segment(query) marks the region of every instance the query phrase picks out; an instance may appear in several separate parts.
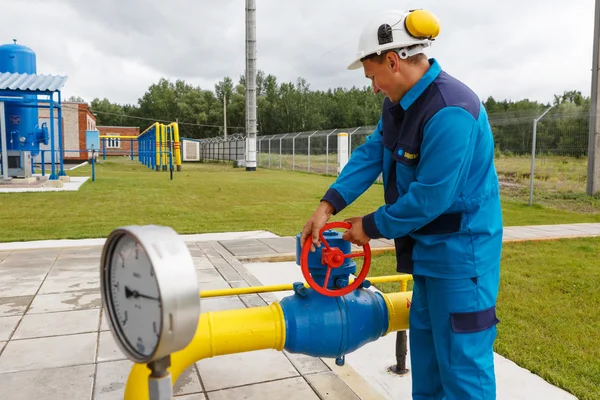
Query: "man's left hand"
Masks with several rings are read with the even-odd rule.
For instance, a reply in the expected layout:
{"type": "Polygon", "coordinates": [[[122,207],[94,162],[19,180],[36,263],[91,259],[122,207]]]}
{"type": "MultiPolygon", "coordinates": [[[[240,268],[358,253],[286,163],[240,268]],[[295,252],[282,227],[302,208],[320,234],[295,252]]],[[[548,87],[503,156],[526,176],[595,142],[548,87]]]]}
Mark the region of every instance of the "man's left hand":
{"type": "Polygon", "coordinates": [[[371,239],[366,234],[363,229],[362,221],[362,217],[352,217],[343,221],[352,224],[351,228],[344,233],[342,237],[343,239],[352,243],[358,246],[362,246],[368,243],[371,239]]]}

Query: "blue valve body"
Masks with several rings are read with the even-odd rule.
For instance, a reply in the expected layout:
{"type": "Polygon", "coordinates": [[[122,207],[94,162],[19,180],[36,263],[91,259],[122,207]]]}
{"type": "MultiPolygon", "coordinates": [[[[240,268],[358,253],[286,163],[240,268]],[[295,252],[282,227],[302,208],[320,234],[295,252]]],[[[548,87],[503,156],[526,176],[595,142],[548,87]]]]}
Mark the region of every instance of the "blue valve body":
{"type": "MultiPolygon", "coordinates": [[[[343,265],[338,268],[332,268],[330,277],[327,288],[332,289],[344,287],[348,285],[349,275],[356,273],[356,263],[351,259],[346,259],[343,265]]],[[[315,252],[309,252],[308,259],[308,269],[314,281],[322,287],[327,270],[327,266],[322,263],[322,252],[325,248],[325,244],[321,244],[321,247],[315,247],[315,252]]],[[[331,248],[337,247],[345,254],[351,254],[351,243],[342,239],[342,233],[332,230],[327,230],[322,233],[325,239],[331,248]]],[[[301,266],[301,256],[303,243],[300,243],[301,234],[296,234],[296,264],[301,266]]]]}
{"type": "Polygon", "coordinates": [[[296,294],[282,299],[280,303],[284,315],[286,326],[286,334],[285,349],[293,353],[299,353],[319,357],[337,358],[354,351],[362,346],[379,338],[387,332],[389,324],[387,307],[384,298],[380,293],[365,289],[359,289],[345,295],[337,297],[324,296],[309,288],[301,294],[296,294]]]}

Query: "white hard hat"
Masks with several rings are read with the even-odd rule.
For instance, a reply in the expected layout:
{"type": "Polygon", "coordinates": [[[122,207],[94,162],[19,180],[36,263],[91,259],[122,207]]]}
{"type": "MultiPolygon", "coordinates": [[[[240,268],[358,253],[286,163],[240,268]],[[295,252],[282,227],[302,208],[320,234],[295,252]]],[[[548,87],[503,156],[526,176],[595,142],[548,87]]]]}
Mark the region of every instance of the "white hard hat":
{"type": "Polygon", "coordinates": [[[439,33],[440,29],[439,21],[436,16],[426,10],[393,10],[378,15],[373,18],[364,26],[360,36],[355,60],[347,68],[353,70],[361,67],[363,58],[373,54],[379,55],[388,50],[403,50],[398,54],[403,58],[420,53],[433,42],[439,33]],[[408,51],[406,47],[420,45],[408,51]]]}

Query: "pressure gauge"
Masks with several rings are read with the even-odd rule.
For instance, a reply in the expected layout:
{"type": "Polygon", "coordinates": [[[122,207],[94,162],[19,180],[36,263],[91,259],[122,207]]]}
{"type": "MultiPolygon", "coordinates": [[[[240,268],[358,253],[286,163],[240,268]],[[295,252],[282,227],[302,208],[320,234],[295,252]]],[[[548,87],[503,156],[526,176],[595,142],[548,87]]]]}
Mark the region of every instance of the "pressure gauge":
{"type": "Polygon", "coordinates": [[[115,229],[108,237],[103,249],[101,263],[101,290],[103,306],[108,318],[110,328],[119,347],[130,360],[137,363],[148,363],[159,359],[182,349],[190,343],[196,331],[200,312],[200,301],[196,270],[190,253],[186,245],[176,232],[168,227],[149,225],[147,226],[128,226],[115,229]]]}

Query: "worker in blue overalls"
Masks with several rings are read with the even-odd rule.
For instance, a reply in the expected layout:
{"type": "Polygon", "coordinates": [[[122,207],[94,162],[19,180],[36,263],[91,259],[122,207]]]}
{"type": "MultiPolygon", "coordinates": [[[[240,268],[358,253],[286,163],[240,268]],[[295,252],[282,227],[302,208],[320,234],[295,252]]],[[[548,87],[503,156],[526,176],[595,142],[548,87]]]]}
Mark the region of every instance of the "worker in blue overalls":
{"type": "Polygon", "coordinates": [[[365,77],[371,81],[374,92],[386,94],[381,117],[374,131],[363,144],[355,149],[341,173],[325,194],[316,210],[303,228],[301,243],[311,236],[315,246],[320,246],[318,232],[330,218],[352,203],[374,183],[382,173],[386,203],[368,215],[346,219],[352,226],[343,235],[344,239],[361,246],[376,238],[394,239],[398,272],[413,273],[414,285],[410,316],[410,352],[413,399],[441,399],[454,400],[477,399],[494,400],[496,396],[493,346],[497,333],[496,301],[498,292],[503,229],[498,179],[494,163],[494,141],[485,109],[475,93],[464,84],[443,71],[437,60],[427,58],[423,52],[439,34],[439,22],[433,14],[423,10],[387,12],[377,16],[366,25],[360,37],[356,59],[348,69],[364,68],[365,77]]]}

